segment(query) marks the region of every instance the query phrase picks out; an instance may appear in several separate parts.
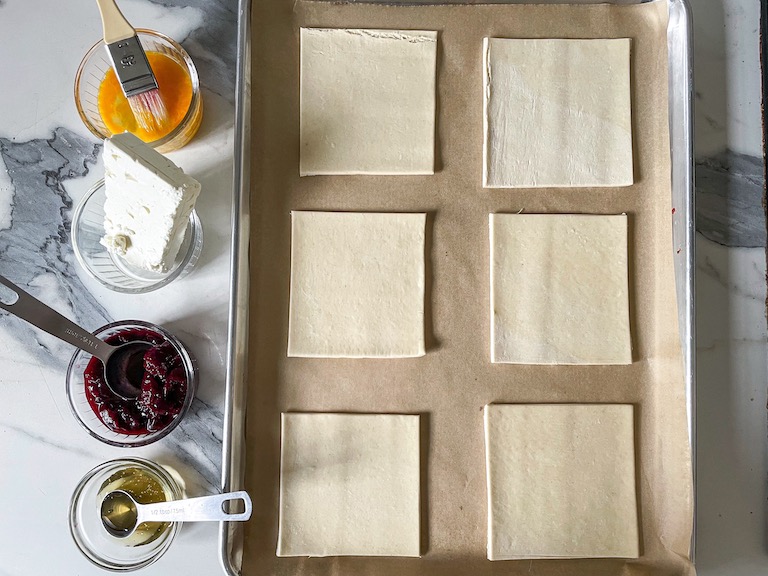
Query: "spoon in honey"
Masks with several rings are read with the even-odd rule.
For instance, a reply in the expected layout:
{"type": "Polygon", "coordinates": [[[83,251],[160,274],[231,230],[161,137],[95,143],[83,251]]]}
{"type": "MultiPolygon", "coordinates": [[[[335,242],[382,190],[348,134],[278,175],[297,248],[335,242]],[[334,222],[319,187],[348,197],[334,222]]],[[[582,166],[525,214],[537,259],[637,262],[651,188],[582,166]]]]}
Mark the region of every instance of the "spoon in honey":
{"type": "Polygon", "coordinates": [[[114,490],[106,495],[101,503],[100,512],[102,522],[105,529],[109,534],[117,538],[126,538],[132,535],[140,524],[147,522],[233,521],[244,521],[250,518],[252,510],[252,502],[247,492],[243,491],[172,501],[147,504],[139,504],[130,493],[122,490],[114,490]],[[225,503],[240,501],[244,503],[244,512],[229,513],[224,507],[225,503]]]}
{"type": "Polygon", "coordinates": [[[136,398],[140,392],[144,353],[153,346],[150,342],[136,340],[116,346],[110,345],[91,333],[82,328],[29,294],[1,275],[0,284],[5,288],[0,290],[0,308],[26,321],[49,334],[77,347],[101,360],[104,367],[104,375],[107,386],[113,393],[125,399],[136,398]]]}

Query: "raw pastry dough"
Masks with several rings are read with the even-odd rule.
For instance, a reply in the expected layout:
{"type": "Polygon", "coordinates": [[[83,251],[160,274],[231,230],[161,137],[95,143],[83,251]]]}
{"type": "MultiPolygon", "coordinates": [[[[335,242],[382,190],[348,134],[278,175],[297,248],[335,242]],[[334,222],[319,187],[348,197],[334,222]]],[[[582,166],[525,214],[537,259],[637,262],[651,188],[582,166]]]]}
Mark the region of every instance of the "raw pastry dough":
{"type": "Polygon", "coordinates": [[[282,414],[282,432],[278,556],[420,556],[420,482],[419,415],[282,414]]]}
{"type": "Polygon", "coordinates": [[[629,316],[627,257],[627,221],[625,215],[560,215],[490,214],[491,304],[491,361],[499,363],[547,364],[628,364],[632,363],[629,316]]]}
{"type": "Polygon", "coordinates": [[[596,39],[586,40],[485,38],[484,43],[484,79],[485,97],[483,186],[488,187],[555,187],[630,186],[633,182],[630,81],[630,39],[596,39]]]}
{"type": "Polygon", "coordinates": [[[604,557],[636,558],[639,554],[639,542],[635,480],[633,409],[631,405],[573,405],[489,405],[485,407],[485,421],[488,504],[488,559],[495,560],[526,558],[581,558],[604,557]]]}
{"type": "Polygon", "coordinates": [[[369,30],[352,29],[302,29],[301,32],[300,175],[338,174],[434,174],[435,118],[435,85],[437,33],[432,31],[369,30]]]}
{"type": "Polygon", "coordinates": [[[425,352],[424,338],[425,214],[300,212],[292,212],[292,229],[291,283],[288,356],[313,357],[405,357],[422,356],[425,352]]]}

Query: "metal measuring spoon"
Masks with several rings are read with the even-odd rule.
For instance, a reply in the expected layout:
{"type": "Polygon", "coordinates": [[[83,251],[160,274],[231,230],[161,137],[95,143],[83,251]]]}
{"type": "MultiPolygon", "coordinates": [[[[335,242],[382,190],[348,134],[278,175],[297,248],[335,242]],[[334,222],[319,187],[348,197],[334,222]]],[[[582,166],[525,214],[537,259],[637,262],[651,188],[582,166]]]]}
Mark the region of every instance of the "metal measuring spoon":
{"type": "Polygon", "coordinates": [[[10,302],[0,293],[0,308],[24,320],[51,335],[75,346],[101,360],[104,366],[104,376],[107,387],[115,394],[125,399],[131,399],[139,396],[143,369],[143,354],[154,345],[144,341],[133,341],[117,346],[110,345],[91,333],[82,328],[32,296],[2,276],[0,276],[0,283],[15,294],[16,299],[10,302]]]}
{"type": "Polygon", "coordinates": [[[202,521],[244,521],[250,518],[252,510],[251,500],[247,492],[241,491],[209,496],[149,504],[139,504],[128,491],[116,490],[107,494],[102,502],[100,509],[101,520],[107,532],[116,538],[126,538],[132,535],[138,526],[145,522],[179,522],[202,521]],[[229,513],[224,510],[223,503],[242,500],[245,505],[245,511],[240,513],[229,513]]]}

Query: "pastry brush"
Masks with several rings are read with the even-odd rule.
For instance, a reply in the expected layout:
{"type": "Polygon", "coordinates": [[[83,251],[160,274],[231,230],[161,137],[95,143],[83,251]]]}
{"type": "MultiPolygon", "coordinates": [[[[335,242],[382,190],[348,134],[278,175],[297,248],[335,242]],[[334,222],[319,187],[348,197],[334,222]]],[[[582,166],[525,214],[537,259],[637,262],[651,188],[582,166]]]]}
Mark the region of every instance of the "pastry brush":
{"type": "Polygon", "coordinates": [[[104,41],[116,75],[138,124],[146,131],[153,131],[161,127],[167,119],[167,112],[158,88],[157,82],[135,30],[127,21],[116,4],[115,0],[96,0],[99,8],[102,20],[104,41]]]}

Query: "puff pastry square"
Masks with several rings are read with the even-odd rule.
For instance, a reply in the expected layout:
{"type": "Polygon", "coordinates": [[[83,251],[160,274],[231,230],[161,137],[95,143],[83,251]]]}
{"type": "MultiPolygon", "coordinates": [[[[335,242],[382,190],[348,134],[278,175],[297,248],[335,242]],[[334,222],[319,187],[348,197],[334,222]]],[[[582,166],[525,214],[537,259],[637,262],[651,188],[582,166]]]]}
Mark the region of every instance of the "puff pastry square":
{"type": "Polygon", "coordinates": [[[318,29],[302,28],[301,33],[300,126],[300,175],[347,174],[434,174],[435,118],[435,89],[437,33],[433,31],[378,30],[360,29],[318,29]]]}
{"type": "Polygon", "coordinates": [[[490,218],[491,304],[491,360],[495,363],[542,364],[630,364],[632,360],[629,313],[627,254],[627,219],[626,215],[512,214],[491,214],[490,218]]]}
{"type": "Polygon", "coordinates": [[[635,469],[633,407],[629,405],[489,405],[485,407],[486,458],[488,490],[488,559],[493,560],[532,558],[594,558],[603,557],[636,558],[639,554],[639,538],[635,484],[635,469]]]}
{"type": "Polygon", "coordinates": [[[628,186],[633,183],[630,80],[630,39],[517,39],[485,38],[484,43],[484,160],[483,185],[488,188],[523,187],[581,187],[628,186]]]}
{"type": "Polygon", "coordinates": [[[288,356],[309,357],[387,358],[424,356],[425,214],[372,213],[292,212],[291,292],[290,297],[288,356]]]}
{"type": "Polygon", "coordinates": [[[282,415],[282,432],[278,556],[420,556],[420,468],[418,415],[286,413],[282,415]]]}

